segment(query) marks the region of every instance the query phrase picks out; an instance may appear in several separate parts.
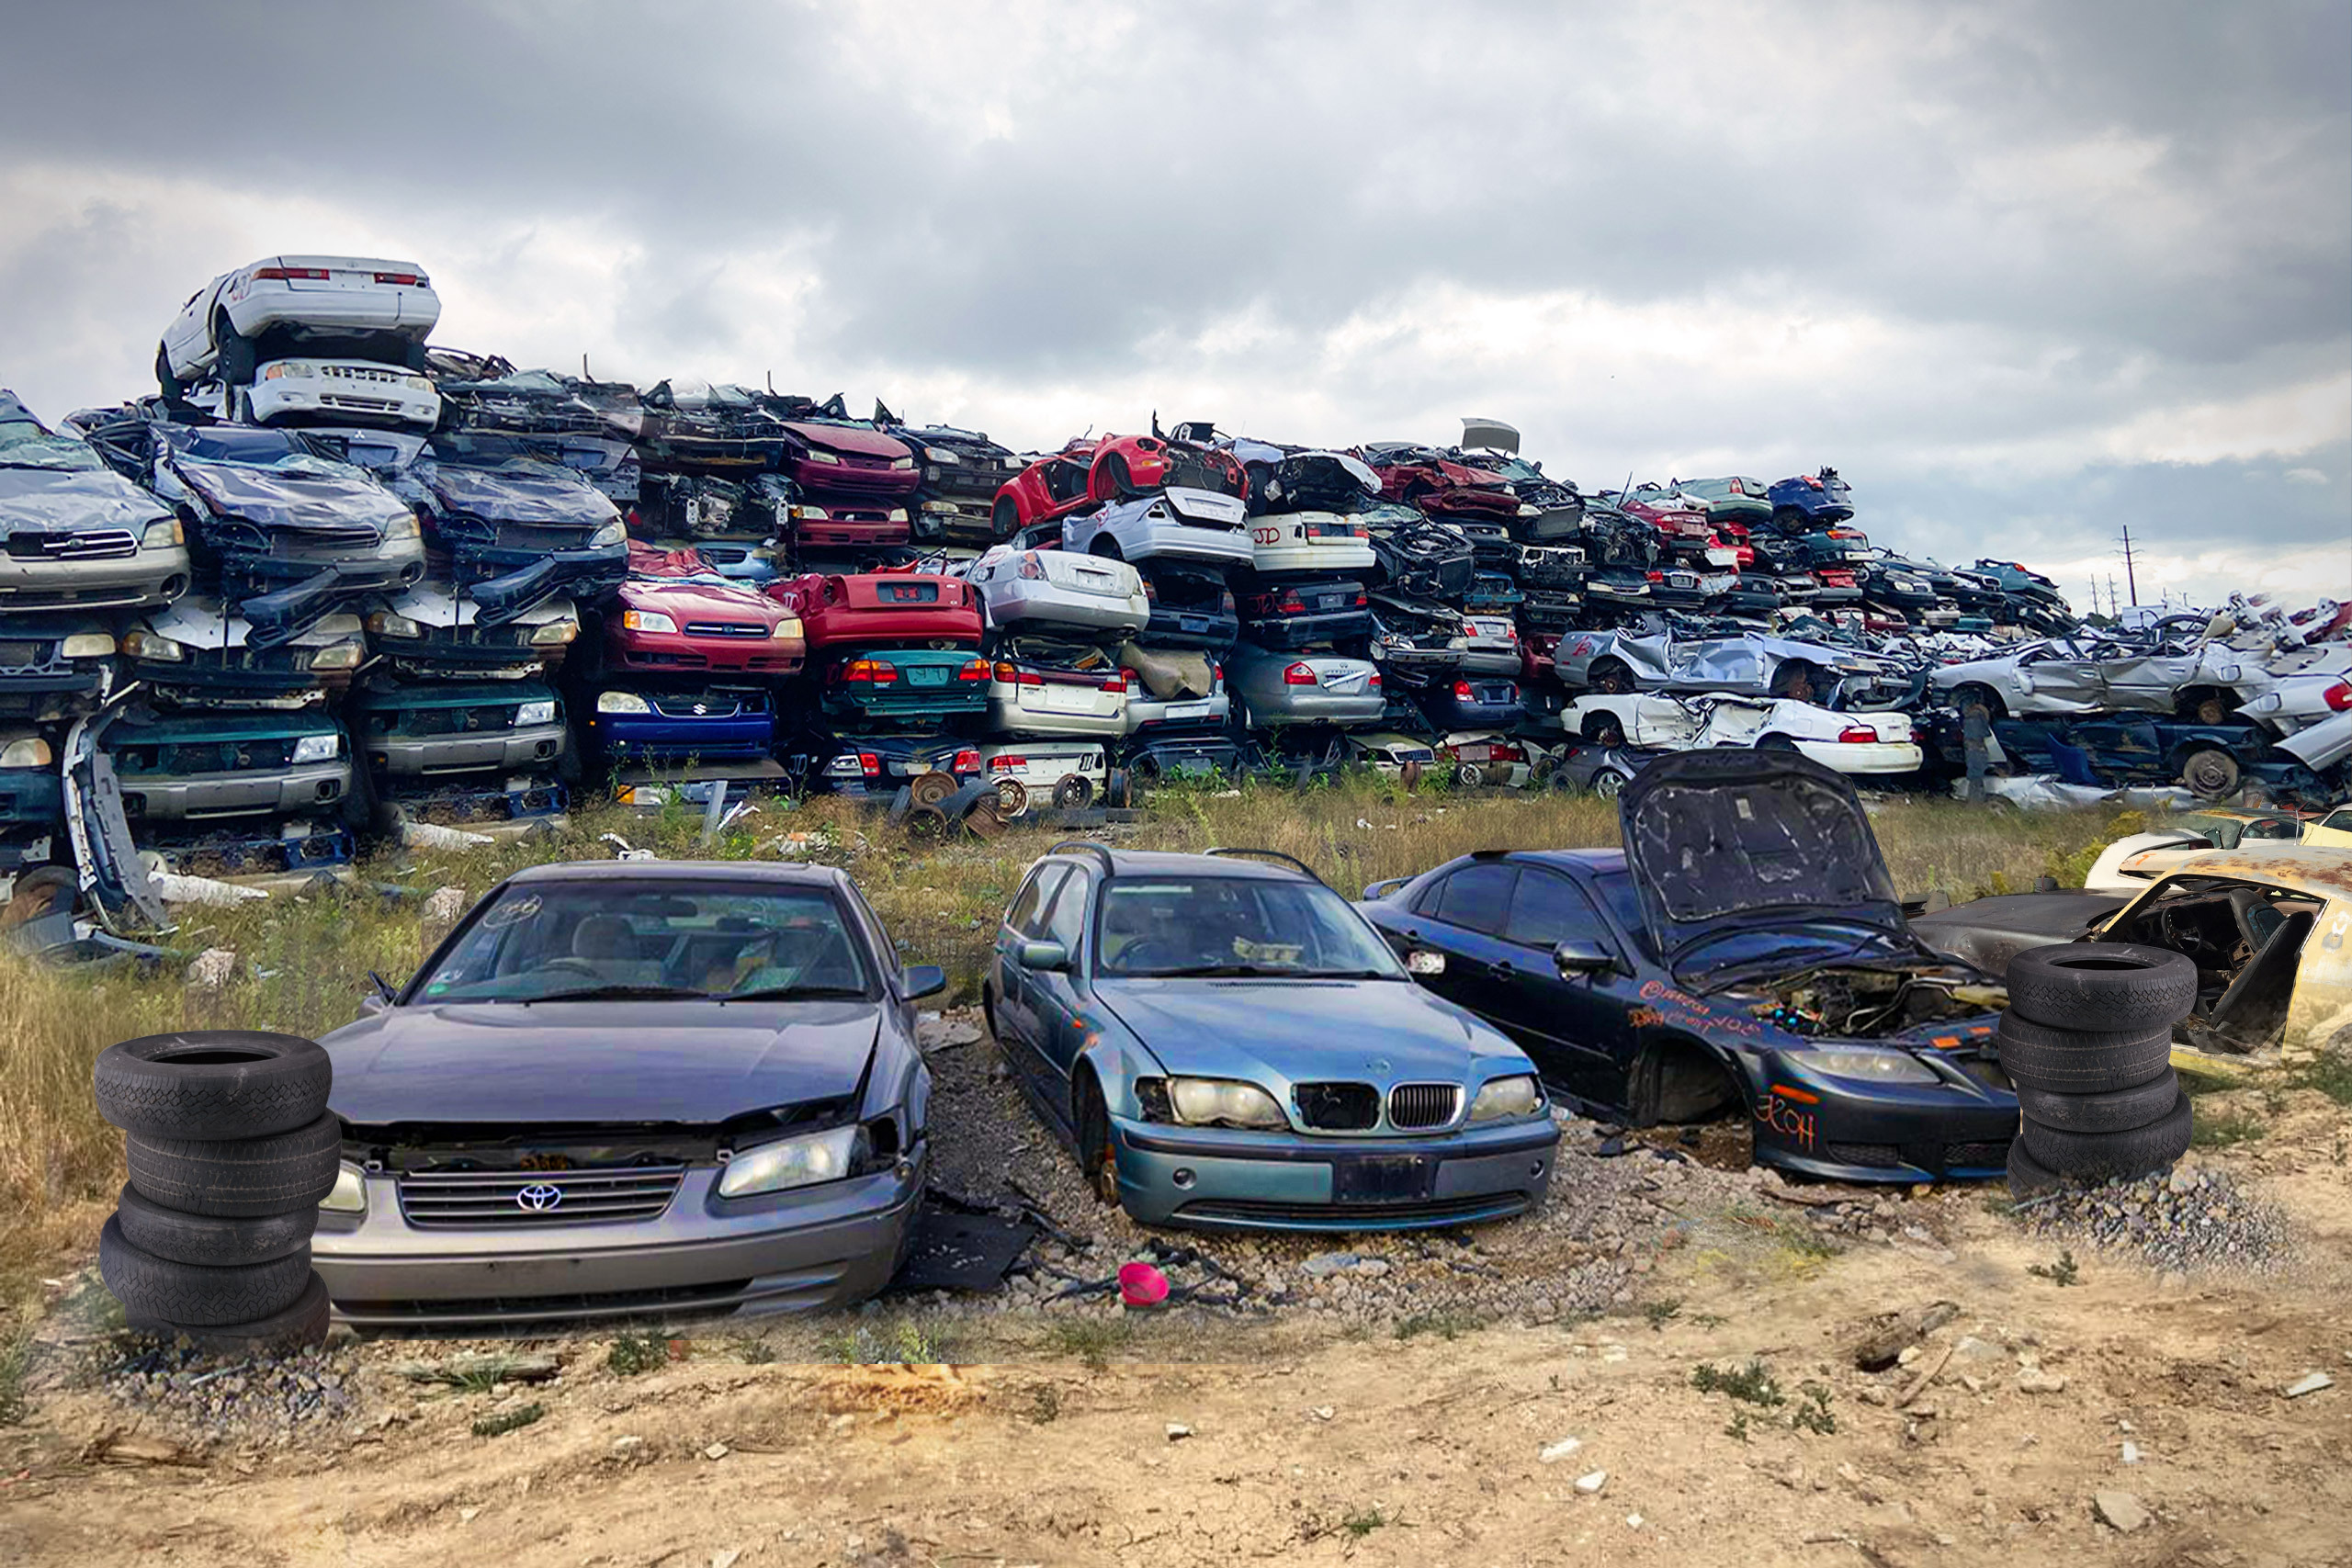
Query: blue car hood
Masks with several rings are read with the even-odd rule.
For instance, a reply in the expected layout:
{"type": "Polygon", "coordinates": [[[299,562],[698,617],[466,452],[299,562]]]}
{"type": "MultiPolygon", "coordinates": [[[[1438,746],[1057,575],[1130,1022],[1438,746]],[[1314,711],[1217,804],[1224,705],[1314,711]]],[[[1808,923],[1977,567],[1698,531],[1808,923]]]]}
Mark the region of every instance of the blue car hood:
{"type": "Polygon", "coordinates": [[[877,1036],[879,1008],[859,999],[723,1004],[684,1001],[408,1005],[363,1020],[322,1038],[334,1066],[330,1108],[347,1123],[370,1126],[406,1122],[532,1124],[666,1122],[707,1125],[768,1108],[849,1095],[860,1082],[877,1036]]]}
{"type": "Polygon", "coordinates": [[[1464,1080],[1479,1061],[1516,1060],[1521,1055],[1503,1038],[1410,983],[1272,979],[1136,979],[1097,980],[1096,994],[1170,1073],[1193,1076],[1294,1081],[1336,1078],[1464,1080]]]}

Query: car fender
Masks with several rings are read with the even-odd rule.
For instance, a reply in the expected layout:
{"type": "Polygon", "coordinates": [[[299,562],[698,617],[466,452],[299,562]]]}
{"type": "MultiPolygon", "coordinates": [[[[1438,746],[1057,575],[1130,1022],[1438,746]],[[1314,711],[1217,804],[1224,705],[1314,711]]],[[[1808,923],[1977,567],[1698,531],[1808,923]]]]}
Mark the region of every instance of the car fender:
{"type": "Polygon", "coordinates": [[[1760,1054],[1736,1052],[1689,1031],[1654,1024],[1640,1029],[1640,1042],[1630,1078],[1629,1111],[1641,1125],[1656,1125],[1658,1116],[1659,1074],[1669,1053],[1687,1050],[1709,1058],[1738,1086],[1743,1098],[1742,1110],[1751,1114],[1769,1091],[1768,1066],[1760,1054]]]}
{"type": "Polygon", "coordinates": [[[1082,1021],[1087,1024],[1086,1041],[1074,1061],[1070,1078],[1069,1112],[1072,1127],[1077,1126],[1077,1112],[1085,1075],[1091,1073],[1102,1092],[1106,1106],[1112,1117],[1141,1121],[1145,1112],[1132,1088],[1138,1078],[1168,1076],[1164,1067],[1125,1025],[1107,1016],[1098,1003],[1085,1008],[1082,1021]]]}

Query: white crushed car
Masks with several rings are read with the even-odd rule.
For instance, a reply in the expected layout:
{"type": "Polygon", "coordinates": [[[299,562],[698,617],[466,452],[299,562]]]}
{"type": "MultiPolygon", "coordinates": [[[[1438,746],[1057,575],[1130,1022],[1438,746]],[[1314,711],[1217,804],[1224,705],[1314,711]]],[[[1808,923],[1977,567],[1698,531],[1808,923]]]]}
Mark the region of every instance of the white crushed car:
{"type": "Polygon", "coordinates": [[[1330,512],[1303,511],[1263,513],[1250,520],[1251,558],[1256,572],[1261,576],[1309,573],[1368,571],[1376,564],[1366,526],[1355,518],[1330,512]]]}
{"type": "Polygon", "coordinates": [[[1254,559],[1246,505],[1238,498],[1191,488],[1172,486],[1164,491],[1110,504],[1066,519],[1063,525],[1064,549],[1078,553],[1103,555],[1128,561],[1167,558],[1250,565],[1254,559]]]}
{"type": "Polygon", "coordinates": [[[962,573],[980,597],[989,626],[1014,629],[1058,626],[1131,634],[1145,626],[1152,609],[1137,570],[1124,560],[1056,548],[1009,548],[1000,546],[985,553],[962,573]]]}
{"type": "Polygon", "coordinates": [[[1028,739],[985,743],[978,748],[984,779],[997,790],[1001,815],[1017,818],[1049,806],[1080,810],[1100,799],[1107,787],[1108,767],[1105,750],[1100,741],[1028,739]]]}
{"type": "Polygon", "coordinates": [[[1563,714],[1563,726],[1570,735],[1598,745],[1671,750],[1732,747],[1795,750],[1841,773],[1886,774],[1914,772],[1923,760],[1908,716],[1890,712],[1841,713],[1800,701],[1714,694],[1678,696],[1658,694],[1587,694],[1572,701],[1563,714]]]}
{"type": "Polygon", "coordinates": [[[354,359],[291,357],[271,361],[260,367],[251,386],[228,394],[235,406],[222,409],[223,416],[256,424],[351,424],[403,427],[427,432],[434,430],[441,416],[441,400],[431,378],[402,367],[354,359]]]}
{"type": "Polygon", "coordinates": [[[305,343],[381,344],[393,362],[420,372],[425,369],[423,346],[438,318],[439,301],[424,271],[414,263],[395,260],[312,255],[282,255],[265,258],[217,277],[189,299],[164,333],[157,354],[156,375],[166,396],[177,396],[183,385],[213,378],[239,386],[252,384],[266,346],[274,357],[305,343]]]}

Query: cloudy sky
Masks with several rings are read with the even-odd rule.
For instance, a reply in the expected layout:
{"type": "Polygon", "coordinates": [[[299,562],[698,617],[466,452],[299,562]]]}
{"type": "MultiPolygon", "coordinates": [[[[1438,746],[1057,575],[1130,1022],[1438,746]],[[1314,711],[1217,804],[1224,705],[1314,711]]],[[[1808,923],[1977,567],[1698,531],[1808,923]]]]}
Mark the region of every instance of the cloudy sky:
{"type": "Polygon", "coordinates": [[[385,6],[91,4],[17,8],[0,61],[0,380],[51,414],[148,389],[157,334],[209,276],[273,251],[352,253],[423,262],[445,301],[438,342],[606,377],[757,381],[981,428],[1022,448],[1167,416],[1306,443],[1455,438],[1464,413],[1510,419],[1550,471],[1594,488],[1634,479],[1840,468],[1875,539],[1955,563],[1989,554],[2035,564],[2085,606],[2132,526],[2143,599],[2245,588],[2352,597],[2352,5],[2344,0],[2034,0],[2030,3],[1267,4],[609,5],[553,0],[385,6]]]}

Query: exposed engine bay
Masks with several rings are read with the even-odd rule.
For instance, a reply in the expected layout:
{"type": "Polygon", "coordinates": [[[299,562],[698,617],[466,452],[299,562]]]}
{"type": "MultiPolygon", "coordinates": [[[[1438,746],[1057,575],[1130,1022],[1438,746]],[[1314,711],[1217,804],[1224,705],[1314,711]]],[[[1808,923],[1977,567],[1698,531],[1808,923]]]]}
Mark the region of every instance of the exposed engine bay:
{"type": "Polygon", "coordinates": [[[1940,1021],[1976,1018],[2007,1006],[2007,989],[1964,967],[1924,964],[1911,967],[1851,967],[1809,970],[1773,984],[1765,997],[1747,1001],[1750,1015],[1806,1037],[1875,1039],[1940,1021]]]}

